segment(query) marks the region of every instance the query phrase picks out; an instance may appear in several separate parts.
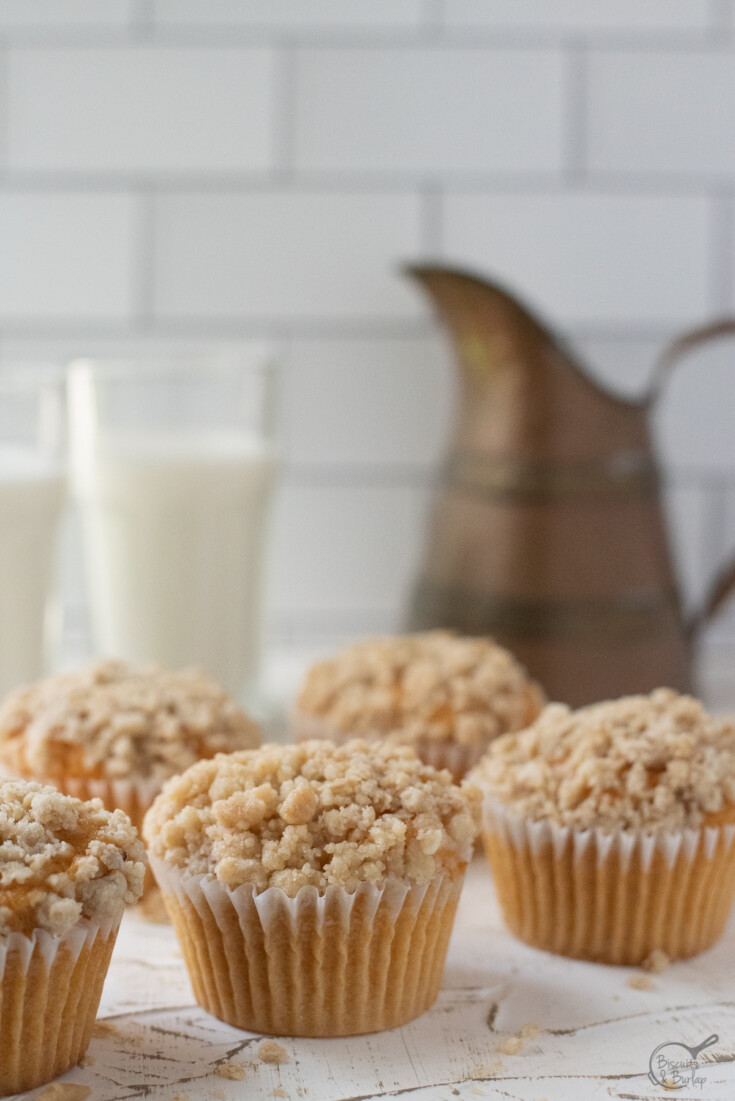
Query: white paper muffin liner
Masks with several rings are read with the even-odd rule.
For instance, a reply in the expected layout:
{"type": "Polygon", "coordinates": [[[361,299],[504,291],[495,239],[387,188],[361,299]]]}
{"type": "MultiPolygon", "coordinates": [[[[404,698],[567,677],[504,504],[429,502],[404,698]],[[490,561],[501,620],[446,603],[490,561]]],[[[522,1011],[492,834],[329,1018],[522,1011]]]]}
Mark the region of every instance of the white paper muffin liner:
{"type": "Polygon", "coordinates": [[[130,817],[136,827],[140,830],[143,817],[162,788],[163,781],[156,779],[98,779],[66,778],[62,781],[53,781],[54,785],[66,794],[85,800],[100,798],[107,810],[121,809],[130,817]]]}
{"type": "Polygon", "coordinates": [[[321,895],[313,885],[303,888],[291,899],[280,887],[256,893],[250,884],[231,890],[211,876],[191,876],[152,856],[152,865],[182,947],[197,1001],[206,1010],[236,1027],[275,1035],[336,1036],[378,1031],[404,1024],[429,1008],[437,996],[465,867],[464,863],[418,887],[392,878],[379,887],[364,882],[353,893],[332,885],[321,895]]]}
{"type": "Polygon", "coordinates": [[[64,1073],[79,1062],[88,1047],[112,951],[122,915],[122,907],[117,917],[101,923],[83,919],[62,937],[55,937],[43,930],[35,930],[31,936],[15,932],[0,938],[0,1097],[31,1089],[64,1073]]]}
{"type": "Polygon", "coordinates": [[[483,809],[483,837],[504,918],[511,931],[529,944],[566,955],[612,963],[640,964],[656,949],[675,959],[691,956],[713,945],[723,932],[735,895],[735,824],[667,832],[581,830],[544,820],[531,822],[496,801],[486,798],[483,809]]]}

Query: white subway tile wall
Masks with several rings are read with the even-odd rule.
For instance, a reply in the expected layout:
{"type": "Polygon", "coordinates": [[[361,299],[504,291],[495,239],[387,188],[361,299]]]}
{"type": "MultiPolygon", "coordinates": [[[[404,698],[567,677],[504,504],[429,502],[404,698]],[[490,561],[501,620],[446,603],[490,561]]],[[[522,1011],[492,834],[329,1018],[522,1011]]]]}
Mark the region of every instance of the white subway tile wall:
{"type": "MultiPolygon", "coordinates": [[[[451,428],[457,385],[449,348],[420,292],[399,272],[403,262],[432,259],[470,267],[511,284],[559,326],[602,382],[629,395],[645,394],[656,356],[677,331],[735,307],[735,0],[150,0],[0,0],[0,357],[1,361],[135,352],[165,355],[266,344],[283,363],[280,421],[282,483],[275,521],[268,636],[273,644],[319,643],[401,626],[409,586],[420,561],[431,483],[451,428]]],[[[725,341],[678,369],[656,415],[683,576],[693,605],[735,539],[735,347],[725,341]]],[[[73,531],[65,569],[69,623],[83,625],[83,595],[73,531]]],[[[735,607],[710,637],[735,640],[735,607]]]]}

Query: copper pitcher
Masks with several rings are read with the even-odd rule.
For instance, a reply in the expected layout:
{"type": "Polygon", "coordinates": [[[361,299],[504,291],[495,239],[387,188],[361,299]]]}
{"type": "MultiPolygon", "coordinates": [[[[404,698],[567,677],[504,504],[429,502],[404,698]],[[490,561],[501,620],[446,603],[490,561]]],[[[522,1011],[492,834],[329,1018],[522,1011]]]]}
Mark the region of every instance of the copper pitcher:
{"type": "Polygon", "coordinates": [[[699,630],[735,586],[735,561],[720,575],[698,614],[686,619],[674,573],[661,500],[661,475],[652,444],[649,415],[668,369],[681,354],[698,343],[735,330],[733,319],[714,323],[676,340],[662,356],[647,395],[640,401],[626,400],[594,382],[565,347],[519,301],[500,287],[463,272],[432,266],[414,266],[407,270],[427,291],[452,337],[461,369],[462,384],[458,417],[435,499],[423,570],[412,597],[410,628],[448,627],[470,634],[491,634],[514,652],[554,698],[575,705],[664,686],[691,690],[693,644],[699,630]]]}

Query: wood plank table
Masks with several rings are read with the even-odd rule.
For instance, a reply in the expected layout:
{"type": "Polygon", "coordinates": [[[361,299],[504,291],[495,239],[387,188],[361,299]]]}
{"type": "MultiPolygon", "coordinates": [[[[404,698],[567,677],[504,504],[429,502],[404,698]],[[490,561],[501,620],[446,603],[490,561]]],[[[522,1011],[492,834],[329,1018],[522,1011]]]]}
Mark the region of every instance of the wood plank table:
{"type": "MultiPolygon", "coordinates": [[[[488,868],[479,856],[470,869],[451,943],[443,988],[433,1009],[409,1026],[387,1033],[335,1040],[280,1039],[289,1059],[282,1066],[261,1062],[257,1053],[260,1037],[227,1027],[196,1007],[171,927],[147,923],[134,912],[125,917],[99,1013],[107,1023],[92,1042],[87,1065],[71,1072],[62,1080],[92,1087],[91,1101],[123,1101],[142,1097],[166,1101],[227,1101],[238,1098],[329,1101],[368,1101],[375,1098],[403,1098],[413,1101],[596,1101],[602,1099],[674,1098],[725,1101],[735,1100],[735,926],[711,952],[650,977],[630,968],[613,968],[567,960],[528,948],[511,937],[501,925],[488,868]],[[659,1044],[677,1041],[693,1047],[713,1033],[720,1037],[686,1072],[689,1085],[670,1091],[648,1079],[649,1059],[659,1044]],[[505,1054],[525,1025],[539,1026],[539,1035],[524,1039],[518,1054],[505,1054]],[[234,1062],[238,1081],[222,1076],[234,1062]]],[[[668,1049],[666,1054],[686,1055],[683,1049],[668,1049]]]]}

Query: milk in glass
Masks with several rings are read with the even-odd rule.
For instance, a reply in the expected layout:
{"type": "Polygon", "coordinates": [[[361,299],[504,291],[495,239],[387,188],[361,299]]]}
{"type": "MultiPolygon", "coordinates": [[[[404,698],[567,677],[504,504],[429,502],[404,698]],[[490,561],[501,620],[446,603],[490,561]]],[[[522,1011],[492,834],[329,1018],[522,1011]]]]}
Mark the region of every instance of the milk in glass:
{"type": "Polygon", "coordinates": [[[34,680],[44,673],[51,641],[55,608],[51,597],[56,571],[57,541],[65,494],[63,473],[60,465],[32,451],[11,445],[0,445],[0,695],[19,685],[34,680]]]}
{"type": "Polygon", "coordinates": [[[195,663],[205,669],[233,694],[241,697],[255,680],[259,652],[265,534],[275,463],[267,441],[235,433],[109,432],[97,436],[93,455],[76,465],[74,482],[81,513],[93,631],[97,652],[135,662],[155,660],[171,668],[195,663]]]}

